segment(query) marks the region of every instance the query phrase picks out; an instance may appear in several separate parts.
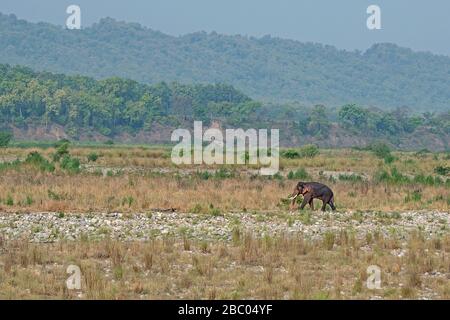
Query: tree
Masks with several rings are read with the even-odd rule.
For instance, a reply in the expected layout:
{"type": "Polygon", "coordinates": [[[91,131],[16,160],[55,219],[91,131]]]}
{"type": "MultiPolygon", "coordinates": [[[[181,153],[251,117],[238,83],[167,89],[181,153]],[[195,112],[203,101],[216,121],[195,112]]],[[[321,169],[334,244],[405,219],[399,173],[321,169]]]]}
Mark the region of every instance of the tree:
{"type": "Polygon", "coordinates": [[[339,112],[339,118],[343,127],[350,128],[355,128],[359,130],[363,129],[367,126],[367,122],[368,114],[367,110],[361,107],[353,104],[343,106],[339,112]]]}
{"type": "Polygon", "coordinates": [[[328,136],[329,131],[330,123],[327,116],[326,107],[322,105],[317,105],[312,108],[308,121],[307,129],[310,133],[315,136],[324,137],[328,136]]]}

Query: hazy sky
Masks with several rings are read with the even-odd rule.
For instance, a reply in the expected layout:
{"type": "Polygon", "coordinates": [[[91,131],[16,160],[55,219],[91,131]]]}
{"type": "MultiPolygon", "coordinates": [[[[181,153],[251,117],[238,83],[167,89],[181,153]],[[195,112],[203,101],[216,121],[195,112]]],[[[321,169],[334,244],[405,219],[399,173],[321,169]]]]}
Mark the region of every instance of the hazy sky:
{"type": "Polygon", "coordinates": [[[151,28],[173,35],[178,35],[202,30],[228,34],[239,34],[255,36],[271,35],[303,41],[311,41],[334,45],[344,49],[366,49],[376,42],[391,42],[418,50],[450,55],[450,0],[276,0],[115,0],[0,0],[0,13],[14,13],[20,18],[32,21],[46,21],[55,24],[63,25],[67,17],[66,8],[71,4],[80,5],[82,13],[82,26],[88,26],[106,16],[131,22],[138,22],[151,28]],[[382,30],[369,31],[366,26],[367,7],[372,4],[380,5],[382,15],[382,30]]]}

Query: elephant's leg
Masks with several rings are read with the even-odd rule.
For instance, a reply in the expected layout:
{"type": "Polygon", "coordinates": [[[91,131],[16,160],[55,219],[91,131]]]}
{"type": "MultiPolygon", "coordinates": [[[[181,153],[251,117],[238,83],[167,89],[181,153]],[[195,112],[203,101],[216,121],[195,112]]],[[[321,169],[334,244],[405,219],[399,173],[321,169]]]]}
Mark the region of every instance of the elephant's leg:
{"type": "Polygon", "coordinates": [[[309,203],[312,198],[312,194],[308,193],[307,192],[304,196],[303,202],[302,203],[300,209],[304,209],[304,207],[307,206],[305,205],[309,203]]]}
{"type": "Polygon", "coordinates": [[[314,211],[314,207],[313,198],[311,198],[311,200],[309,202],[310,207],[312,211],[314,211]]]}
{"type": "Polygon", "coordinates": [[[334,212],[336,209],[336,208],[334,204],[334,200],[332,196],[331,198],[328,202],[328,203],[334,212]]]}

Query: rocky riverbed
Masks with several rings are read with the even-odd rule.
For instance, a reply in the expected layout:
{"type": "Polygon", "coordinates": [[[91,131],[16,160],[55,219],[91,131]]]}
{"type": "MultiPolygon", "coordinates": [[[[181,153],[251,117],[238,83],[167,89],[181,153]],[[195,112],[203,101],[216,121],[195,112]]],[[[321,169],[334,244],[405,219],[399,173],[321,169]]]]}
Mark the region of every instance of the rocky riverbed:
{"type": "Polygon", "coordinates": [[[169,212],[127,213],[64,213],[44,212],[22,213],[0,213],[0,237],[5,240],[18,239],[26,239],[33,242],[53,242],[63,240],[78,240],[110,238],[126,241],[141,241],[164,236],[186,237],[204,240],[216,240],[231,241],[236,233],[252,232],[257,237],[284,235],[297,235],[301,234],[310,239],[320,238],[326,233],[344,230],[354,233],[357,238],[365,237],[369,233],[377,233],[385,235],[393,235],[406,239],[413,230],[419,231],[427,238],[447,234],[450,229],[450,212],[426,211],[394,212],[344,212],[328,213],[304,211],[292,213],[286,212],[269,213],[243,212],[219,214],[215,215],[169,212]]]}

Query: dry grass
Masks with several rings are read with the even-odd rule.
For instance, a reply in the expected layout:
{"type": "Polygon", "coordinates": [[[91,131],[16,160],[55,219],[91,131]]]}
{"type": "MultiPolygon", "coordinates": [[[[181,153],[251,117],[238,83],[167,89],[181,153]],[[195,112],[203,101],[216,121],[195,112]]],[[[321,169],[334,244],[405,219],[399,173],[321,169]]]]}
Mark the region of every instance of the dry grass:
{"type": "MultiPolygon", "coordinates": [[[[80,212],[108,210],[113,211],[143,211],[153,208],[176,208],[181,211],[206,210],[212,205],[220,211],[239,210],[254,210],[265,211],[286,210],[287,206],[282,200],[290,193],[297,180],[271,179],[253,176],[250,168],[242,167],[228,167],[235,171],[234,178],[211,178],[207,180],[196,174],[196,170],[201,171],[218,168],[213,166],[183,167],[176,167],[171,164],[167,149],[121,148],[73,148],[71,154],[80,158],[83,163],[87,164],[87,155],[92,152],[97,152],[100,156],[96,163],[88,163],[96,166],[99,170],[84,171],[80,174],[70,175],[58,169],[55,173],[42,173],[36,169],[24,166],[17,170],[13,169],[3,170],[0,182],[0,211],[76,211],[80,212]],[[154,173],[160,169],[171,170],[170,172],[154,173]]],[[[381,160],[374,157],[371,153],[351,150],[325,150],[313,159],[298,159],[292,160],[282,159],[282,175],[286,176],[288,171],[303,167],[310,176],[307,180],[316,180],[325,182],[334,190],[336,202],[339,210],[378,210],[382,211],[432,209],[450,211],[450,192],[447,185],[435,185],[374,183],[373,178],[376,171],[382,169],[390,170],[381,160]],[[341,181],[337,179],[331,181],[320,174],[324,171],[341,172],[352,172],[369,177],[369,181],[341,181]],[[411,197],[412,192],[418,193],[418,197],[411,197]]],[[[408,176],[433,174],[435,166],[447,164],[445,156],[431,154],[418,157],[411,153],[396,153],[397,160],[395,165],[401,173],[408,176]]],[[[9,148],[0,150],[0,159],[9,160],[18,158],[23,159],[29,152],[37,150],[49,158],[54,149],[35,149],[9,148]]]]}
{"type": "MultiPolygon", "coordinates": [[[[222,211],[237,210],[286,210],[287,206],[281,202],[290,193],[296,182],[287,180],[281,181],[274,180],[242,178],[216,179],[203,180],[199,178],[186,177],[176,178],[172,176],[143,176],[132,174],[102,177],[82,174],[71,176],[35,172],[32,176],[27,172],[17,172],[11,171],[2,175],[0,186],[1,203],[0,210],[7,211],[75,211],[79,212],[100,211],[143,211],[153,208],[176,208],[181,211],[204,210],[212,205],[222,211]]],[[[449,210],[449,189],[445,187],[420,186],[421,199],[407,201],[412,186],[390,186],[385,184],[347,183],[327,183],[334,190],[336,203],[339,210],[412,210],[426,209],[449,210]]]]}
{"type": "MultiPolygon", "coordinates": [[[[378,234],[369,234],[363,239],[356,239],[350,230],[324,234],[321,240],[313,241],[300,237],[256,238],[235,228],[230,243],[218,241],[211,242],[166,238],[148,242],[86,241],[62,242],[50,244],[34,244],[25,239],[21,241],[5,241],[0,237],[0,298],[128,299],[132,298],[159,299],[172,298],[207,299],[365,299],[375,296],[388,299],[403,298],[450,298],[450,236],[426,240],[419,234],[412,234],[408,241],[393,237],[384,238],[378,234]],[[82,275],[82,291],[67,290],[65,283],[68,276],[65,271],[69,264],[79,265],[82,275]],[[366,288],[367,268],[375,264],[382,269],[382,289],[373,291],[366,288]]],[[[176,167],[170,161],[168,148],[115,147],[107,148],[77,147],[70,150],[71,155],[80,158],[82,164],[91,166],[77,174],[69,174],[57,167],[54,173],[46,173],[27,165],[2,170],[0,180],[0,211],[100,212],[105,211],[135,212],[158,208],[176,208],[183,212],[208,212],[214,214],[227,211],[287,211],[285,199],[298,179],[289,180],[284,177],[290,170],[305,169],[309,176],[307,180],[323,181],[333,188],[338,210],[365,210],[394,211],[428,209],[450,211],[450,197],[448,185],[402,184],[378,183],[372,179],[378,170],[391,168],[370,153],[352,150],[321,150],[321,154],[312,159],[281,160],[281,176],[270,179],[253,175],[257,166],[247,167],[241,166],[229,167],[235,174],[231,177],[206,177],[194,171],[216,170],[218,166],[176,167]],[[324,177],[323,171],[356,173],[368,177],[368,181],[343,181],[324,177]],[[95,163],[88,163],[87,156],[94,151],[100,156],[95,163]]],[[[433,175],[434,167],[449,164],[445,154],[416,155],[412,153],[396,153],[395,167],[405,176],[433,175]]],[[[0,162],[23,159],[32,151],[38,151],[50,160],[54,149],[22,148],[0,149],[0,162]]]]}
{"type": "Polygon", "coordinates": [[[387,299],[408,298],[450,298],[450,237],[428,240],[416,234],[404,245],[399,239],[376,237],[368,244],[366,240],[356,240],[345,230],[325,241],[309,241],[302,238],[254,238],[250,235],[242,235],[233,243],[205,243],[192,241],[186,248],[186,242],[166,239],[143,242],[124,243],[112,241],[92,242],[72,242],[52,244],[32,244],[25,241],[0,243],[0,298],[13,299],[19,298],[110,299],[240,299],[249,298],[272,299],[365,299],[376,296],[387,299]],[[65,271],[69,264],[79,265],[82,273],[82,291],[66,289],[65,282],[68,276],[65,271]],[[366,286],[367,275],[366,270],[369,265],[378,265],[381,269],[381,290],[369,290],[366,286]],[[406,252],[403,256],[391,253],[402,249],[406,252]]]}

